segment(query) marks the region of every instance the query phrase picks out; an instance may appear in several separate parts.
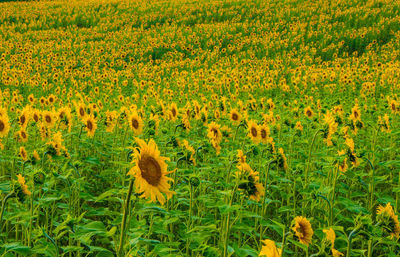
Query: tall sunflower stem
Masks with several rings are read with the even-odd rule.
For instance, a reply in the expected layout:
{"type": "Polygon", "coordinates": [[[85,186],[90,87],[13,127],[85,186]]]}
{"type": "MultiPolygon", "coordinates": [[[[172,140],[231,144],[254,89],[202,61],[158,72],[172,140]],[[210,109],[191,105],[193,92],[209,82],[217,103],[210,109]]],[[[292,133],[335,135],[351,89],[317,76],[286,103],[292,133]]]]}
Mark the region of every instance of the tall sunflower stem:
{"type": "Polygon", "coordinates": [[[125,238],[125,232],[126,222],[129,211],[131,195],[133,190],[134,179],[131,179],[130,182],[125,203],[123,218],[121,226],[121,229],[120,242],[118,250],[118,257],[123,257],[124,255],[124,249],[123,249],[125,238]]]}
{"type": "Polygon", "coordinates": [[[15,193],[13,192],[11,192],[7,195],[6,195],[2,202],[1,212],[0,217],[0,233],[2,232],[3,224],[3,217],[7,202],[10,198],[16,197],[15,193]]]}

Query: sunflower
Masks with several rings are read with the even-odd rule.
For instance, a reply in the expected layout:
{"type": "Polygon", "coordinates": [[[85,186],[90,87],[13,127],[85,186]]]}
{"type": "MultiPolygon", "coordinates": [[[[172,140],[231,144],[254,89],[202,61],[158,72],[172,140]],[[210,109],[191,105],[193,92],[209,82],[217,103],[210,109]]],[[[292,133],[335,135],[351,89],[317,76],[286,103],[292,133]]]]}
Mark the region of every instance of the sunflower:
{"type": "Polygon", "coordinates": [[[166,202],[163,192],[169,200],[175,192],[170,191],[170,184],[167,182],[173,180],[165,175],[175,171],[167,172],[167,165],[165,161],[170,159],[165,157],[161,157],[157,145],[152,138],[148,143],[136,137],[136,143],[139,145],[140,149],[135,149],[133,160],[134,165],[127,174],[135,177],[135,185],[137,193],[143,193],[141,197],[148,199],[152,202],[159,201],[162,205],[166,202]]]}
{"type": "Polygon", "coordinates": [[[138,115],[137,111],[132,111],[130,115],[129,114],[128,119],[129,127],[131,128],[135,135],[138,135],[142,133],[143,127],[143,123],[142,118],[138,115]]]}
{"type": "Polygon", "coordinates": [[[209,124],[208,125],[208,131],[207,135],[209,139],[210,139],[216,143],[219,144],[222,139],[222,134],[220,130],[220,125],[214,122],[213,122],[209,124]]]}
{"type": "Polygon", "coordinates": [[[254,143],[258,143],[258,142],[260,139],[259,126],[253,120],[249,120],[251,121],[248,121],[248,135],[252,140],[254,143]]]}
{"type": "Polygon", "coordinates": [[[118,115],[116,111],[107,111],[106,114],[106,119],[105,123],[106,127],[106,131],[110,133],[114,131],[115,126],[117,122],[118,115]]]}
{"type": "Polygon", "coordinates": [[[246,155],[244,154],[242,150],[238,150],[237,156],[238,160],[238,162],[239,164],[246,163],[246,155]]]}
{"type": "Polygon", "coordinates": [[[2,115],[0,115],[0,138],[7,136],[10,128],[8,115],[6,113],[2,115]]]}
{"type": "Polygon", "coordinates": [[[343,254],[334,248],[334,243],[336,238],[335,231],[331,228],[327,229],[324,229],[323,231],[326,235],[326,240],[330,242],[331,244],[331,249],[333,257],[338,257],[343,256],[343,254]]]}
{"type": "Polygon", "coordinates": [[[265,124],[263,124],[259,126],[260,136],[260,141],[265,144],[269,143],[271,141],[270,138],[270,131],[269,127],[265,124]]]}
{"type": "Polygon", "coordinates": [[[389,104],[390,108],[393,114],[394,113],[399,109],[399,104],[396,100],[392,99],[389,104]]]}
{"type": "Polygon", "coordinates": [[[235,123],[237,124],[238,123],[241,121],[241,117],[242,117],[240,113],[236,110],[238,109],[232,109],[230,112],[230,120],[235,123]]]}
{"type": "Polygon", "coordinates": [[[173,104],[170,104],[169,110],[169,114],[168,116],[169,120],[175,121],[177,119],[178,113],[178,109],[176,104],[175,103],[171,103],[173,104]]]}
{"type": "Polygon", "coordinates": [[[36,121],[36,123],[39,122],[41,113],[40,110],[34,109],[32,111],[32,117],[35,123],[36,121]]]}
{"type": "Polygon", "coordinates": [[[314,233],[310,223],[307,219],[307,218],[301,216],[297,216],[294,220],[294,225],[292,226],[292,230],[293,230],[300,243],[302,243],[308,246],[311,243],[313,234],[314,233]]]}
{"type": "Polygon", "coordinates": [[[62,128],[68,128],[69,133],[70,132],[72,127],[72,120],[71,111],[69,107],[63,107],[58,110],[58,118],[60,121],[61,122],[60,125],[62,128]]]}
{"type": "Polygon", "coordinates": [[[28,187],[25,183],[25,179],[21,174],[17,174],[18,182],[22,190],[22,192],[26,195],[31,195],[31,193],[28,189],[28,187]]]}
{"type": "Polygon", "coordinates": [[[277,248],[275,242],[271,240],[267,239],[262,241],[263,245],[261,250],[259,254],[259,256],[274,257],[280,257],[282,254],[282,250],[279,248],[277,248]]]}
{"type": "Polygon", "coordinates": [[[84,103],[83,102],[79,102],[81,103],[75,104],[76,111],[78,116],[78,118],[83,119],[84,119],[87,114],[86,111],[86,107],[84,103]]]}
{"type": "Polygon", "coordinates": [[[89,137],[93,137],[97,128],[97,123],[96,119],[94,119],[92,115],[87,115],[84,120],[85,128],[87,132],[89,137]]]}
{"type": "Polygon", "coordinates": [[[303,131],[303,127],[300,121],[297,121],[296,126],[295,124],[295,129],[299,131],[303,131]]]}
{"type": "Polygon", "coordinates": [[[383,225],[385,230],[390,233],[391,237],[394,238],[399,238],[400,232],[400,226],[399,222],[398,217],[395,213],[390,203],[386,203],[388,204],[384,207],[381,205],[378,206],[377,211],[377,220],[383,225]]]}
{"type": "Polygon", "coordinates": [[[52,140],[47,143],[49,145],[55,150],[55,154],[59,156],[60,156],[62,152],[66,152],[66,148],[62,144],[64,140],[62,139],[62,135],[60,131],[59,131],[52,136],[52,140]]]}
{"type": "Polygon", "coordinates": [[[56,116],[54,112],[50,111],[43,111],[42,115],[43,117],[43,122],[46,127],[51,128],[53,127],[56,121],[56,116]]]}
{"type": "Polygon", "coordinates": [[[38,150],[34,150],[33,154],[33,158],[36,160],[40,160],[41,159],[37,151],[38,150]]]}
{"type": "Polygon", "coordinates": [[[308,117],[308,118],[312,118],[314,114],[314,113],[310,106],[306,107],[304,111],[304,115],[308,117]]]}
{"type": "Polygon", "coordinates": [[[23,128],[20,129],[20,130],[16,132],[16,137],[18,141],[23,142],[27,142],[28,138],[28,134],[27,134],[25,129],[23,128]]]}
{"type": "Polygon", "coordinates": [[[26,128],[27,124],[28,124],[31,114],[30,108],[31,107],[27,106],[26,107],[25,106],[21,112],[20,116],[18,118],[18,122],[21,127],[26,128]]]}
{"type": "Polygon", "coordinates": [[[353,122],[354,123],[358,122],[356,121],[361,121],[361,112],[359,107],[357,103],[352,109],[351,112],[350,118],[353,122]]]}
{"type": "Polygon", "coordinates": [[[19,156],[25,161],[29,160],[28,159],[28,155],[24,147],[22,145],[19,150],[19,156]]]}

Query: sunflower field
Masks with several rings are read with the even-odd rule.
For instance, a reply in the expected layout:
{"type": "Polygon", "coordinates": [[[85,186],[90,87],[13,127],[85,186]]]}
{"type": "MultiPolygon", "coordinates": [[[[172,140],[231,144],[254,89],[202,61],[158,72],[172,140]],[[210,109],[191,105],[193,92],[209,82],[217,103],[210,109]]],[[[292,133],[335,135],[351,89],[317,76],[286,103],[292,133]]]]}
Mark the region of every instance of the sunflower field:
{"type": "Polygon", "coordinates": [[[58,1],[2,1],[0,7],[0,256],[104,257],[169,256],[211,257],[348,256],[372,257],[383,256],[400,256],[400,175],[400,2],[389,0],[339,0],[335,1],[277,0],[56,0],[58,1]]]}

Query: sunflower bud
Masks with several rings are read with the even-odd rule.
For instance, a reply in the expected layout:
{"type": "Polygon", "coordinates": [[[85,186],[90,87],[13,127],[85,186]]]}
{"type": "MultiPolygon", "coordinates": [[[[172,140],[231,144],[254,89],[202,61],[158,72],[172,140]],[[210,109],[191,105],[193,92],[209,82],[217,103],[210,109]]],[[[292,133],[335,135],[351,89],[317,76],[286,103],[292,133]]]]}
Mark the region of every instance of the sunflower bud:
{"type": "Polygon", "coordinates": [[[194,176],[192,176],[189,181],[191,186],[195,187],[199,186],[200,182],[199,178],[194,176]]]}

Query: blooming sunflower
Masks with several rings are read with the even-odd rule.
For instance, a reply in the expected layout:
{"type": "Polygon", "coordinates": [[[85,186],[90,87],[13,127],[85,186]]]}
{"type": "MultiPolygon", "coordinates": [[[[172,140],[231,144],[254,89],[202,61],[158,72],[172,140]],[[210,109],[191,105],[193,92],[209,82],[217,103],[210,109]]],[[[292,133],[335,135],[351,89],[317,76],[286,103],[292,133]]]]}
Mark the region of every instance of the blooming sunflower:
{"type": "Polygon", "coordinates": [[[23,128],[20,129],[20,130],[16,132],[16,136],[18,141],[23,142],[27,142],[28,140],[28,134],[27,134],[25,129],[23,128]]]}
{"type": "Polygon", "coordinates": [[[314,233],[310,223],[307,219],[307,218],[301,216],[297,216],[294,220],[294,225],[292,226],[292,230],[294,231],[297,238],[298,238],[299,242],[308,246],[311,243],[313,234],[314,233]]]}
{"type": "Polygon", "coordinates": [[[93,137],[97,128],[97,123],[96,119],[94,119],[91,115],[87,115],[84,120],[84,121],[86,127],[85,128],[87,131],[89,137],[93,137]]]}
{"type": "Polygon", "coordinates": [[[230,112],[230,120],[235,123],[237,124],[238,123],[241,121],[241,114],[236,110],[238,109],[232,109],[230,112]]]}
{"type": "Polygon", "coordinates": [[[77,114],[80,119],[83,119],[86,115],[86,107],[84,103],[82,102],[79,103],[75,105],[77,114]]]}
{"type": "Polygon", "coordinates": [[[5,113],[4,115],[0,115],[0,138],[7,136],[10,128],[9,121],[9,119],[7,115],[5,113]]]}
{"type": "Polygon", "coordinates": [[[51,128],[53,127],[56,121],[56,117],[55,113],[54,113],[51,111],[43,111],[42,114],[43,118],[43,122],[46,127],[51,128]]]}
{"type": "Polygon", "coordinates": [[[271,141],[270,136],[270,128],[265,124],[263,124],[259,126],[260,141],[265,144],[267,144],[271,141]]]}
{"type": "Polygon", "coordinates": [[[143,193],[141,197],[148,199],[152,202],[159,201],[162,205],[166,202],[163,192],[169,200],[175,192],[168,190],[171,188],[168,182],[173,180],[165,175],[174,172],[174,171],[167,172],[167,165],[165,161],[170,159],[165,157],[161,157],[157,145],[153,139],[150,139],[149,144],[139,138],[135,138],[137,145],[138,143],[140,149],[135,149],[132,162],[136,165],[131,168],[127,174],[135,177],[135,185],[137,193],[143,193]]]}
{"type": "Polygon", "coordinates": [[[208,125],[208,131],[207,135],[209,138],[210,139],[214,141],[218,144],[222,139],[222,134],[220,130],[220,125],[214,122],[213,122],[209,124],[208,125]]]}
{"type": "Polygon", "coordinates": [[[361,112],[359,107],[357,103],[352,109],[351,112],[350,119],[355,123],[357,121],[361,121],[361,112]]]}
{"type": "Polygon", "coordinates": [[[282,254],[282,250],[279,248],[277,248],[275,242],[271,240],[267,239],[262,241],[263,245],[261,250],[259,254],[259,256],[274,257],[280,257],[282,254]]]}
{"type": "Polygon", "coordinates": [[[260,138],[259,126],[252,120],[251,119],[248,123],[248,135],[252,140],[254,143],[258,143],[258,142],[260,138]]]}
{"type": "Polygon", "coordinates": [[[132,111],[130,115],[129,114],[128,119],[129,127],[131,128],[135,135],[138,135],[142,133],[143,127],[143,123],[142,119],[138,114],[136,111],[132,111]]]}
{"type": "Polygon", "coordinates": [[[381,205],[378,206],[377,211],[377,220],[382,223],[385,229],[385,230],[389,232],[392,238],[394,237],[399,238],[400,232],[400,226],[399,222],[398,217],[395,213],[390,203],[389,203],[384,207],[381,205]]]}
{"type": "Polygon", "coordinates": [[[18,118],[18,122],[21,127],[26,128],[27,124],[28,124],[31,114],[30,108],[31,107],[27,106],[26,107],[25,106],[21,112],[20,116],[18,118]]]}
{"type": "Polygon", "coordinates": [[[175,121],[177,119],[178,113],[178,109],[176,104],[174,103],[172,103],[169,108],[169,119],[173,121],[175,121]]]}
{"type": "Polygon", "coordinates": [[[19,150],[19,156],[25,161],[29,160],[28,159],[28,155],[26,150],[22,145],[19,150]]]}
{"type": "Polygon", "coordinates": [[[306,107],[304,111],[304,115],[308,117],[308,118],[312,118],[314,114],[314,113],[310,106],[306,107]]]}

